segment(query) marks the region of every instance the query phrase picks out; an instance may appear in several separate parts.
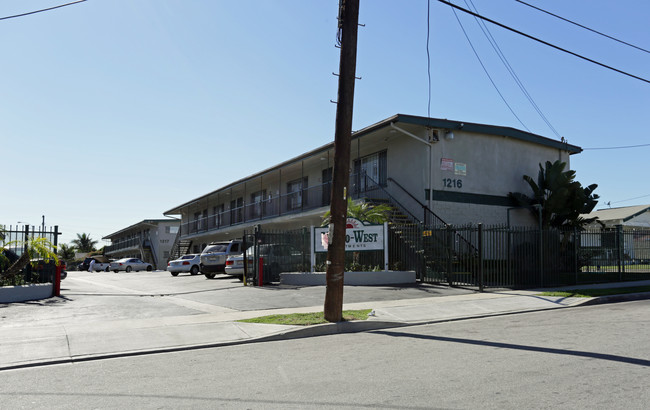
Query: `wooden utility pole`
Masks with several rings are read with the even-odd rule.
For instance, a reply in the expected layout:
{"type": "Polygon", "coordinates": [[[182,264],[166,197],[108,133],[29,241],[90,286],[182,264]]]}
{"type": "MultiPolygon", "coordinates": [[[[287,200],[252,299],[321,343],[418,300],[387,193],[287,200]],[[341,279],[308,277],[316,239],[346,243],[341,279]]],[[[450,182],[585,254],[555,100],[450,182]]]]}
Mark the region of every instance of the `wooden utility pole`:
{"type": "Polygon", "coordinates": [[[359,0],[339,0],[339,39],[341,48],[340,57],[339,82],[335,130],[334,163],[330,211],[329,243],[327,256],[326,291],[324,310],[324,318],[330,322],[338,322],[342,320],[343,293],[345,258],[345,246],[347,207],[347,198],[349,194],[350,164],[350,151],[352,127],[353,106],[356,64],[359,0]]]}

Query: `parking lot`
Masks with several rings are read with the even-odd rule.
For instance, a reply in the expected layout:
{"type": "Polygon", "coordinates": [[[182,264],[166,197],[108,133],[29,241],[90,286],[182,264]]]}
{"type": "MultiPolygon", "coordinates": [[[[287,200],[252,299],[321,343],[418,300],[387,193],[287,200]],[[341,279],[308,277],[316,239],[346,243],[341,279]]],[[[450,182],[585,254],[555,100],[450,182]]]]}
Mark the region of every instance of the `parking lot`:
{"type": "MultiPolygon", "coordinates": [[[[22,303],[0,304],[0,313],[3,327],[56,325],[74,323],[99,323],[106,321],[184,316],[301,307],[323,307],[325,292],[325,286],[295,287],[276,285],[260,287],[245,286],[236,278],[219,274],[213,279],[207,279],[202,275],[181,274],[175,277],[166,271],[118,273],[110,272],[95,273],[71,271],[61,285],[61,297],[22,303]]],[[[421,298],[466,293],[471,291],[431,285],[419,285],[388,287],[362,286],[346,286],[344,292],[344,303],[421,298]]]]}

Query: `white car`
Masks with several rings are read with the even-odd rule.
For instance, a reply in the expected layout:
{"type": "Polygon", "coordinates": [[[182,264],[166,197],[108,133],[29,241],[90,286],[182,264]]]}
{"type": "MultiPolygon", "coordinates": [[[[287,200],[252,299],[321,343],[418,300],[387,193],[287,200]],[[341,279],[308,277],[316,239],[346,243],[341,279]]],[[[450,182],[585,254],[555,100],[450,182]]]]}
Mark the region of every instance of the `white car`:
{"type": "MultiPolygon", "coordinates": [[[[225,274],[233,276],[243,276],[244,272],[243,259],[243,254],[236,255],[230,256],[226,259],[225,269],[225,274]]],[[[252,264],[252,257],[249,256],[250,260],[249,261],[249,269],[253,269],[252,264]]]]}
{"type": "Polygon", "coordinates": [[[176,276],[180,273],[183,272],[187,273],[188,272],[192,275],[197,275],[200,270],[200,254],[189,254],[183,256],[178,259],[169,262],[167,269],[171,274],[172,276],[176,276]]]}
{"type": "MultiPolygon", "coordinates": [[[[286,270],[290,271],[294,270],[298,272],[301,268],[303,260],[303,256],[300,250],[289,244],[263,244],[258,247],[259,256],[262,260],[262,267],[265,281],[279,281],[279,273],[286,270]]],[[[228,275],[242,277],[244,273],[244,254],[230,256],[226,259],[225,268],[225,273],[228,275]]],[[[251,273],[254,268],[254,247],[250,247],[245,251],[248,262],[248,269],[251,273]]]]}
{"type": "Polygon", "coordinates": [[[128,273],[134,270],[137,272],[143,270],[150,271],[154,270],[153,269],[152,265],[141,260],[137,258],[124,258],[110,263],[110,270],[115,272],[124,271],[128,273]]]}

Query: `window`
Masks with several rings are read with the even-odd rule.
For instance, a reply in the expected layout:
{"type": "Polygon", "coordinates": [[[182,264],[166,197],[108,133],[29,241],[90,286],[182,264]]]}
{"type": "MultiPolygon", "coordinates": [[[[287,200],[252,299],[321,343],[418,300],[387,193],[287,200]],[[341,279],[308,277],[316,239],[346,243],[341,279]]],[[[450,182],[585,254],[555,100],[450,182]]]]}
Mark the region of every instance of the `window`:
{"type": "Polygon", "coordinates": [[[217,206],[214,206],[213,209],[214,221],[215,227],[219,227],[224,223],[223,216],[223,215],[225,211],[225,204],[221,204],[217,206]]]}
{"type": "Polygon", "coordinates": [[[266,196],[266,190],[262,190],[251,194],[251,199],[250,214],[251,218],[260,218],[264,216],[266,212],[266,203],[264,200],[266,196]]]}
{"type": "Polygon", "coordinates": [[[242,213],[243,205],[243,197],[236,198],[238,199],[230,201],[230,210],[231,224],[243,222],[243,211],[242,213]]]}
{"type": "Polygon", "coordinates": [[[386,166],[387,160],[386,150],[357,159],[354,164],[355,176],[357,184],[357,192],[363,192],[374,189],[378,186],[386,186],[387,178],[386,166]]]}
{"type": "Polygon", "coordinates": [[[287,183],[287,210],[295,210],[302,209],[307,203],[307,197],[306,192],[308,181],[307,177],[305,177],[300,179],[294,180],[287,183]]]}
{"type": "Polygon", "coordinates": [[[322,207],[330,204],[330,202],[333,171],[333,167],[329,167],[329,168],[322,170],[322,183],[321,187],[322,191],[321,199],[322,199],[321,203],[322,207]]]}
{"type": "Polygon", "coordinates": [[[169,259],[170,253],[169,251],[168,251],[164,251],[163,254],[163,258],[167,259],[168,257],[169,259]]]}
{"type": "Polygon", "coordinates": [[[195,232],[201,229],[201,213],[199,212],[195,212],[197,213],[194,213],[193,225],[194,229],[195,232]]]}

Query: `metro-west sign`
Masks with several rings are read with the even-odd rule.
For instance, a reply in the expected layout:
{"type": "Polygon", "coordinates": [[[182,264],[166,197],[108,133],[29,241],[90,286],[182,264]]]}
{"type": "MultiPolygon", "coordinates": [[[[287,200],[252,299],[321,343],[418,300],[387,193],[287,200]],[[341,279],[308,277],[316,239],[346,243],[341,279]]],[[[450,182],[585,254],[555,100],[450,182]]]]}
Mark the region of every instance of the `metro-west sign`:
{"type": "MultiPolygon", "coordinates": [[[[359,220],[354,218],[347,218],[346,223],[346,240],[345,251],[365,251],[384,250],[385,246],[384,225],[365,224],[359,220]]],[[[329,227],[323,227],[321,228],[314,228],[314,250],[321,253],[326,252],[329,242],[329,227]]]]}

